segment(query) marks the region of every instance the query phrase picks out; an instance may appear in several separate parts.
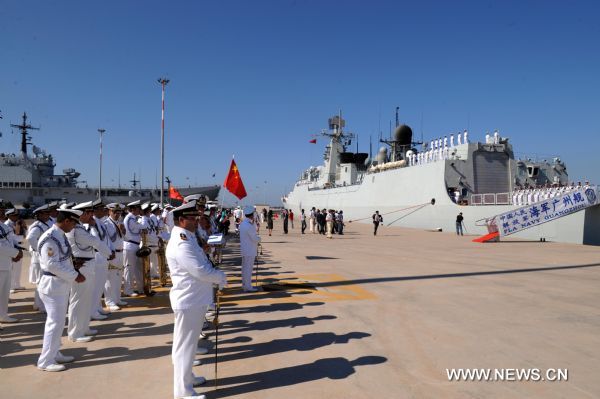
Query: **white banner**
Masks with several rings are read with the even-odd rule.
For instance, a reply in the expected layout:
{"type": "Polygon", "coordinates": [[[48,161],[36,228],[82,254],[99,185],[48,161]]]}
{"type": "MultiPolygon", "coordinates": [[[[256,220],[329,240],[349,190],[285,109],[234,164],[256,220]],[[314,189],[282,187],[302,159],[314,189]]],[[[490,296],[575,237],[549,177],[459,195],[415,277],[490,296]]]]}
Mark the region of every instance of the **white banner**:
{"type": "Polygon", "coordinates": [[[516,233],[525,229],[546,223],[579,211],[591,206],[598,204],[597,195],[597,186],[586,188],[582,188],[545,200],[498,215],[494,218],[501,237],[516,233]]]}

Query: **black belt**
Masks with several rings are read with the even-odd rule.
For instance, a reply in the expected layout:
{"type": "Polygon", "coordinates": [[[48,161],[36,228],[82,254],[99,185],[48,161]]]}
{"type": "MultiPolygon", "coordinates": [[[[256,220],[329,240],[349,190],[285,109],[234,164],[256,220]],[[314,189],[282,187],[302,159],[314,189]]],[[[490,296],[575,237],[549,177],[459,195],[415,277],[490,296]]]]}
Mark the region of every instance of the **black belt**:
{"type": "Polygon", "coordinates": [[[127,242],[137,245],[139,245],[139,242],[137,242],[130,240],[124,240],[127,242]]]}
{"type": "Polygon", "coordinates": [[[158,246],[156,246],[150,245],[149,248],[158,248],[158,246]]]}
{"type": "Polygon", "coordinates": [[[93,260],[96,258],[79,257],[76,257],[72,258],[76,261],[79,261],[84,263],[91,260],[93,260]]]}
{"type": "Polygon", "coordinates": [[[56,275],[50,272],[44,271],[42,271],[43,275],[56,277],[56,275]]]}
{"type": "Polygon", "coordinates": [[[117,250],[114,251],[118,253],[123,252],[122,248],[121,250],[117,249],[117,250]]]}

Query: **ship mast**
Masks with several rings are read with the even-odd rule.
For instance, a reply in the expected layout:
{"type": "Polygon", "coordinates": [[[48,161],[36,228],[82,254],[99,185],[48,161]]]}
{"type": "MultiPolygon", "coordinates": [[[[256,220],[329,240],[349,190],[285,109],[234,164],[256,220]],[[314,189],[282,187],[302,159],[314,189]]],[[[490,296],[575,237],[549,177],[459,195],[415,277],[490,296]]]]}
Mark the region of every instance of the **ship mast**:
{"type": "Polygon", "coordinates": [[[30,138],[27,134],[28,130],[41,130],[38,128],[33,127],[29,124],[27,124],[27,116],[25,111],[22,117],[23,121],[21,125],[11,124],[11,127],[20,129],[22,137],[21,142],[21,152],[23,159],[27,159],[27,145],[31,143],[30,138]]]}

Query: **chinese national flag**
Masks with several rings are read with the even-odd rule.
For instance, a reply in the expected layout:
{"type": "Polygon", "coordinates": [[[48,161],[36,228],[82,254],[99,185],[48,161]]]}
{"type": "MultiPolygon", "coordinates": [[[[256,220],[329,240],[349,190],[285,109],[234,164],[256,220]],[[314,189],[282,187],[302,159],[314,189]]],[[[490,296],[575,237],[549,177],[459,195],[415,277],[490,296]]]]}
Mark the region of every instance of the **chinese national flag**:
{"type": "Polygon", "coordinates": [[[180,192],[176,189],[174,187],[170,187],[169,192],[169,198],[172,199],[183,201],[184,199],[180,192]]]}
{"type": "Polygon", "coordinates": [[[248,195],[247,194],[240,175],[236,164],[234,160],[232,159],[229,172],[225,180],[224,184],[225,188],[238,198],[240,200],[248,195]]]}
{"type": "Polygon", "coordinates": [[[317,143],[317,139],[315,138],[316,139],[312,139],[308,142],[310,143],[315,144],[317,143]]]}

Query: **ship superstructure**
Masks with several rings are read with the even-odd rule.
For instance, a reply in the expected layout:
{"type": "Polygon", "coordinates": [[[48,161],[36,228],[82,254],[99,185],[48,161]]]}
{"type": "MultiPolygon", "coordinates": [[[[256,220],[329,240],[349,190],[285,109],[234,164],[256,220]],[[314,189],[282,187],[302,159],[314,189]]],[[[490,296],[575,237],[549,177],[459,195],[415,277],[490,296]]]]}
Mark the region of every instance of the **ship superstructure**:
{"type": "MultiPolygon", "coordinates": [[[[77,202],[87,201],[98,197],[98,188],[83,186],[77,181],[81,174],[73,168],[63,168],[63,174],[55,174],[55,161],[52,155],[32,144],[29,131],[40,129],[29,125],[27,114],[23,113],[21,124],[10,124],[14,128],[19,129],[21,136],[21,150],[19,154],[0,152],[0,198],[16,205],[39,205],[53,201],[65,199],[77,202]],[[28,150],[28,146],[32,147],[32,155],[28,150]]],[[[135,184],[131,187],[102,187],[102,198],[107,202],[129,202],[139,199],[146,201],[160,201],[160,189],[141,189],[135,184]]],[[[219,195],[220,185],[210,185],[198,187],[178,188],[179,192],[184,196],[197,193],[204,194],[213,200],[219,195]]],[[[162,194],[168,199],[168,189],[162,194]]]]}

